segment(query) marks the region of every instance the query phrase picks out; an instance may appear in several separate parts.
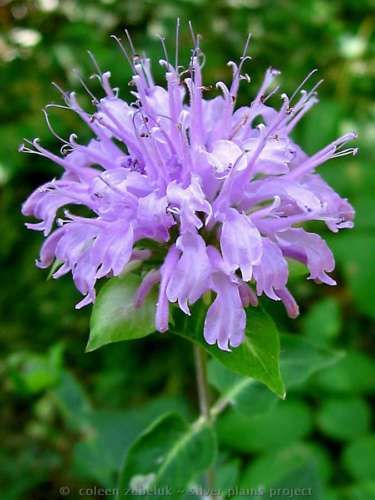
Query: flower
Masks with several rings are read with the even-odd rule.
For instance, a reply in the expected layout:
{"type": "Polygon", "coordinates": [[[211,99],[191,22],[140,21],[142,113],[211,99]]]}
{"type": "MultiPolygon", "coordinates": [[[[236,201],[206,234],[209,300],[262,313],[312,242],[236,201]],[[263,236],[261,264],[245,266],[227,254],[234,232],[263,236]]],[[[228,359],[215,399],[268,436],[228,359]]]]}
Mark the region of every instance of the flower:
{"type": "Polygon", "coordinates": [[[310,279],[330,285],[336,284],[329,274],[334,268],[334,257],[323,238],[300,227],[305,221],[322,220],[332,232],[352,227],[354,212],[347,200],[341,198],[316,172],[316,168],[330,159],[357,152],[354,148],[343,149],[343,145],[356,137],[355,133],[347,133],[310,157],[291,139],[290,133],[308,110],[317,103],[316,86],[309,91],[302,89],[313,71],[290,98],[282,93],[279,110],[267,105],[268,98],[276,92],[275,80],[280,72],[268,68],[261,86],[252,102],[236,109],[236,101],[240,80],[250,80],[243,72],[249,38],[239,65],[229,62],[233,72],[231,86],[218,82],[216,96],[212,98],[202,79],[202,54],[198,39],[192,31],[194,45],[187,69],[169,62],[167,54],[160,63],[165,70],[166,88],[154,84],[149,58],[137,56],[130,39],[131,56],[116,37],[133,70],[134,101],[129,104],[120,98],[118,89],[111,88],[109,72],[97,74],[105,95],[99,100],[91,94],[95,112],[85,111],[78,102],[75,93],[62,92],[67,107],[76,112],[93,132],[93,138],[86,144],[80,144],[74,134],[62,145],[62,155],[57,155],[43,148],[37,139],[21,147],[22,151],[46,157],[63,168],[62,177],[38,188],[23,205],[23,215],[36,217],[40,222],[26,224],[29,228],[43,232],[46,237],[37,265],[45,269],[57,260],[59,266],[52,276],[57,278],[71,271],[76,287],[84,296],[78,308],[95,301],[95,283],[99,278],[120,275],[131,260],[141,261],[147,274],[134,299],[134,307],[140,307],[151,288],[160,284],[155,323],[159,331],[168,330],[169,303],[176,303],[184,313],[190,314],[189,306],[211,290],[215,297],[208,310],[204,326],[204,337],[209,344],[217,344],[223,351],[238,346],[243,339],[246,322],[244,307],[257,304],[257,296],[264,294],[274,301],[282,301],[290,317],[298,316],[298,305],[288,289],[288,258],[304,263],[310,271],[310,279]],[[89,210],[89,216],[74,215],[75,204],[89,210]]]}

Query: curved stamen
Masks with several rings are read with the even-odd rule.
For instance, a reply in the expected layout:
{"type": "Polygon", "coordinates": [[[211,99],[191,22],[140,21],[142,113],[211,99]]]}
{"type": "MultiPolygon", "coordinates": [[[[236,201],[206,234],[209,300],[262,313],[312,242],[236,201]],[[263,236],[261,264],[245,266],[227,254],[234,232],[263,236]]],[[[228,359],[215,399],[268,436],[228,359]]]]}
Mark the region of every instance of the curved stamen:
{"type": "Polygon", "coordinates": [[[313,74],[315,74],[318,70],[315,68],[309,73],[295,90],[291,96],[290,98],[290,102],[292,102],[294,98],[303,87],[307,81],[311,78],[313,74]]]}

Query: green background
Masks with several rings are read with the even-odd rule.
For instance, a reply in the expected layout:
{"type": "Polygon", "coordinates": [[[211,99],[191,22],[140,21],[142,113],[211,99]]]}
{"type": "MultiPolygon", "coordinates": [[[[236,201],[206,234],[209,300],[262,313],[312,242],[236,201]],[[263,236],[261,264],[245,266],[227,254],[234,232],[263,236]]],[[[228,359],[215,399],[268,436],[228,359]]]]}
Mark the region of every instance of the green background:
{"type": "MultiPolygon", "coordinates": [[[[349,197],[357,212],[356,229],[326,236],[336,255],[338,288],[320,287],[301,278],[293,280],[291,287],[300,302],[302,315],[297,321],[288,321],[279,305],[265,301],[264,305],[274,316],[281,331],[303,335],[318,345],[347,351],[345,358],[289,391],[288,398],[264,417],[250,419],[230,410],[219,419],[220,479],[224,485],[282,485],[313,488],[313,499],[375,499],[375,439],[371,409],[375,395],[374,335],[375,301],[375,170],[374,153],[375,131],[375,3],[370,0],[270,0],[80,1],[64,0],[14,1],[0,0],[0,235],[0,346],[1,350],[0,485],[2,499],[60,499],[59,487],[69,485],[72,491],[70,498],[79,498],[79,488],[115,486],[115,478],[127,446],[146,425],[166,410],[177,409],[189,417],[197,414],[192,355],[187,341],[168,334],[155,334],[145,339],[112,345],[85,355],[90,308],[76,312],[73,305],[80,299],[69,278],[46,281],[47,273],[34,268],[42,235],[25,230],[19,206],[33,188],[59,174],[59,169],[45,160],[16,152],[23,138],[40,137],[44,145],[57,152],[59,144],[47,129],[41,110],[48,102],[61,102],[50,81],[58,82],[64,89],[81,89],[72,68],[78,68],[87,78],[92,70],[86,50],[92,50],[103,70],[110,69],[122,96],[127,95],[130,70],[109,35],[129,29],[139,50],[149,53],[158,79],[162,76],[156,62],[163,56],[157,34],[167,35],[167,45],[172,52],[176,16],[183,22],[182,51],[186,63],[190,43],[187,25],[189,18],[203,37],[202,47],[207,57],[204,76],[206,84],[231,77],[226,61],[239,59],[248,31],[253,33],[250,50],[253,59],[247,67],[253,84],[241,86],[241,103],[249,102],[269,65],[280,69],[283,91],[292,92],[311,69],[316,68],[325,81],[319,90],[321,102],[304,118],[294,136],[309,154],[351,129],[358,130],[360,155],[331,161],[319,171],[344,196],[349,197]]],[[[54,128],[64,138],[73,130],[86,140],[89,133],[71,112],[64,111],[50,113],[54,128]]]]}

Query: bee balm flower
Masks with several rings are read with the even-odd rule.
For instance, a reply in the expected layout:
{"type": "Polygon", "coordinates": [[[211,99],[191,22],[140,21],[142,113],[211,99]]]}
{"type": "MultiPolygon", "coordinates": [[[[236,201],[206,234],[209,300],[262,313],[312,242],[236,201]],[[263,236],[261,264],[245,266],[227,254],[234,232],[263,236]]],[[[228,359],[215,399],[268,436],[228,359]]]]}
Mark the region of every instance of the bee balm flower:
{"type": "Polygon", "coordinates": [[[97,73],[105,95],[99,99],[93,97],[94,112],[83,110],[74,93],[63,93],[66,106],[78,114],[92,131],[93,137],[88,144],[81,144],[73,133],[63,146],[61,156],[44,149],[37,139],[21,150],[48,158],[63,168],[61,177],[38,188],[23,205],[23,214],[37,218],[40,222],[26,225],[32,229],[42,231],[46,237],[40,253],[39,266],[45,269],[56,260],[61,265],[53,274],[55,279],[71,271],[76,287],[84,296],[78,308],[95,301],[95,283],[100,278],[120,275],[131,260],[141,260],[147,272],[134,300],[135,307],[141,306],[150,289],[159,285],[159,296],[156,308],[156,327],[160,332],[168,329],[169,304],[176,302],[185,314],[190,314],[189,307],[210,290],[215,297],[208,310],[204,326],[204,337],[209,344],[217,344],[223,350],[238,346],[243,338],[246,321],[244,307],[257,304],[257,296],[264,294],[273,300],[282,301],[290,317],[298,316],[298,307],[288,288],[288,258],[304,263],[310,271],[310,279],[330,285],[336,284],[329,274],[334,268],[334,257],[321,236],[303,229],[302,223],[314,220],[323,221],[331,231],[352,227],[353,209],[316,172],[316,168],[332,158],[356,153],[356,149],[342,147],[356,136],[353,132],[344,135],[310,157],[291,139],[290,134],[301,118],[317,101],[315,88],[309,91],[297,89],[292,97],[281,94],[281,104],[277,110],[267,105],[278,71],[268,68],[258,93],[248,105],[236,109],[236,99],[245,61],[247,46],[238,66],[232,62],[233,77],[230,87],[219,81],[216,85],[218,95],[208,99],[201,72],[202,55],[198,39],[193,35],[194,45],[190,61],[186,70],[166,59],[159,62],[165,70],[166,88],[154,84],[149,59],[133,54],[129,56],[119,40],[119,45],[131,64],[134,102],[128,103],[121,99],[118,90],[110,86],[110,72],[97,73]],[[89,210],[89,217],[74,215],[74,205],[80,205],[89,210]],[[60,215],[59,210],[69,205],[71,211],[66,210],[60,215]]]}

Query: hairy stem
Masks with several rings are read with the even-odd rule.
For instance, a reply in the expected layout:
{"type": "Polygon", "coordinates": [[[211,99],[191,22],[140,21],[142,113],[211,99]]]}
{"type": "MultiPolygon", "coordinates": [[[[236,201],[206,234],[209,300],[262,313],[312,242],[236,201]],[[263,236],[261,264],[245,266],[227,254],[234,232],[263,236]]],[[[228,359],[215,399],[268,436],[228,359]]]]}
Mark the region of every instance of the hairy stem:
{"type": "MultiPolygon", "coordinates": [[[[200,413],[205,420],[210,423],[212,422],[210,408],[210,398],[207,377],[207,358],[206,353],[200,346],[194,345],[194,354],[196,374],[199,403],[200,413]]],[[[213,489],[214,485],[214,471],[211,467],[207,472],[206,476],[208,490],[213,489]]],[[[209,494],[207,498],[212,498],[209,494]]]]}
{"type": "Polygon", "coordinates": [[[205,417],[205,419],[210,420],[210,404],[209,391],[207,379],[206,366],[207,357],[205,352],[200,346],[194,345],[194,355],[196,372],[197,386],[199,402],[199,406],[201,415],[205,417]]]}
{"type": "Polygon", "coordinates": [[[212,407],[210,411],[210,413],[211,421],[215,421],[218,415],[222,413],[231,403],[231,401],[225,397],[223,397],[218,399],[212,407]]]}

